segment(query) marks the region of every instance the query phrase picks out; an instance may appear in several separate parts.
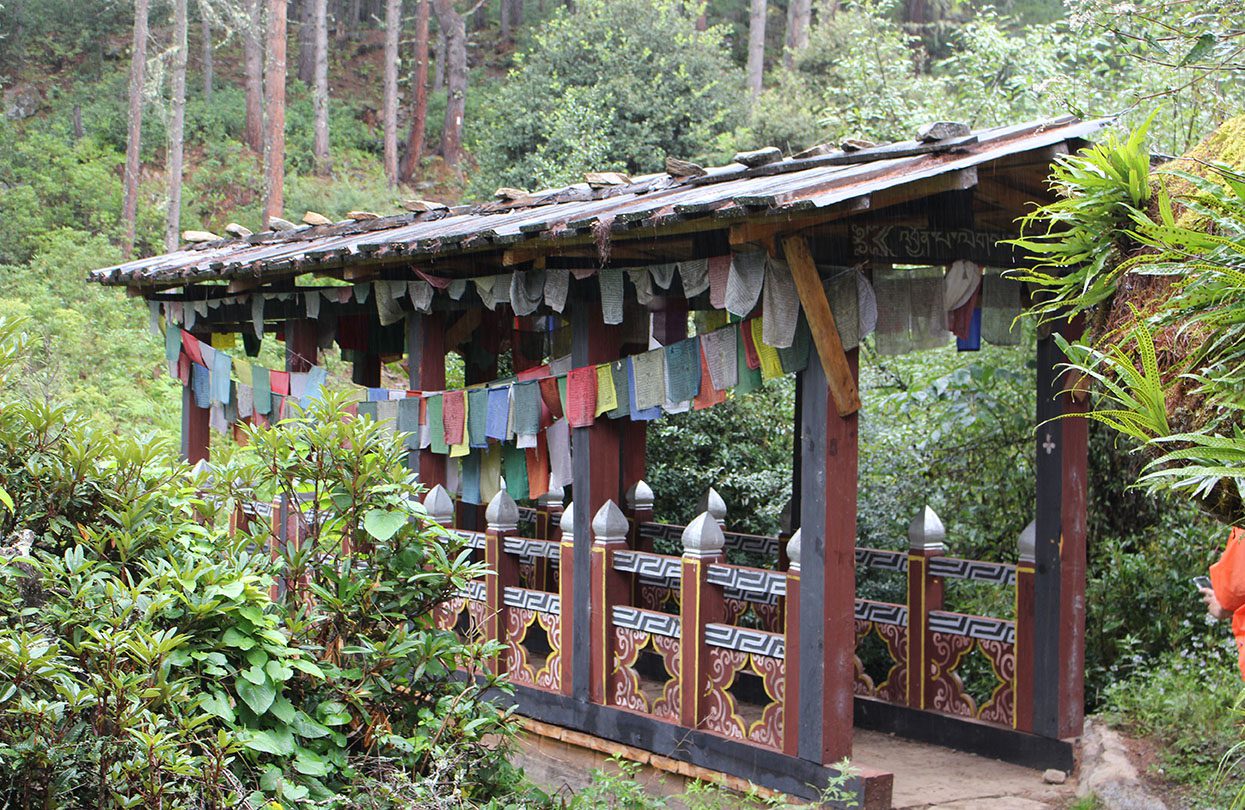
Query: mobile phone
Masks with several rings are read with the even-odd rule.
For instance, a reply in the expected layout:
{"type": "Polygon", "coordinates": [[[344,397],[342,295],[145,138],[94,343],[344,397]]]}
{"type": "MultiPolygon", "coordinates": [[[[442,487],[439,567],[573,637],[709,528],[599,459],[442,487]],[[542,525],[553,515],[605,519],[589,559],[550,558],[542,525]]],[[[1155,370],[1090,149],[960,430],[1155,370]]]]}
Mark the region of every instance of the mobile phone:
{"type": "Polygon", "coordinates": [[[1211,582],[1209,578],[1205,576],[1197,576],[1192,578],[1192,581],[1196,588],[1200,589],[1205,588],[1211,588],[1211,582]]]}

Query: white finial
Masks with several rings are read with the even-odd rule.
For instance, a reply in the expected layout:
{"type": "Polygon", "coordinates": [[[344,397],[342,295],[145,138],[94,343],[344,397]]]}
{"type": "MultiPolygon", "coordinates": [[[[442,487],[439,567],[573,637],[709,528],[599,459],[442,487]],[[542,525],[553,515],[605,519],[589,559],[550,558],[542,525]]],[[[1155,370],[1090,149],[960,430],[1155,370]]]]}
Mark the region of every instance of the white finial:
{"type": "Polygon", "coordinates": [[[790,532],[792,525],[792,500],[789,498],[785,503],[780,513],[779,520],[781,532],[790,532]]]}
{"type": "Polygon", "coordinates": [[[512,531],[517,529],[519,517],[518,507],[514,500],[505,490],[501,490],[493,498],[487,506],[485,516],[489,529],[496,531],[512,531]]]}
{"type": "Polygon", "coordinates": [[[626,540],[629,529],[629,524],[624,514],[613,500],[607,500],[594,517],[592,523],[592,529],[595,543],[626,540]]]}
{"type": "Polygon", "coordinates": [[[789,561],[789,570],[798,572],[800,569],[802,534],[802,529],[797,529],[787,542],[786,550],[789,561]]]}
{"type": "Polygon", "coordinates": [[[559,526],[563,539],[574,540],[574,507],[572,502],[566,504],[559,522],[559,526]]]}
{"type": "Polygon", "coordinates": [[[544,507],[555,506],[561,506],[565,495],[563,487],[560,485],[556,487],[550,487],[548,491],[537,499],[539,504],[544,507]]]}
{"type": "Polygon", "coordinates": [[[454,505],[453,500],[444,486],[437,484],[427,494],[424,501],[425,510],[431,519],[443,525],[448,525],[452,522],[454,513],[454,505]]]}
{"type": "Polygon", "coordinates": [[[1036,553],[1036,521],[1031,521],[1022,531],[1018,538],[1018,544],[1019,556],[1022,560],[1031,561],[1035,561],[1036,553]]]}
{"type": "Polygon", "coordinates": [[[945,530],[942,522],[938,515],[927,505],[910,523],[908,532],[910,549],[914,551],[945,551],[945,530]]]}
{"type": "Polygon", "coordinates": [[[724,526],[727,510],[726,504],[715,488],[710,487],[700,501],[697,508],[701,513],[705,512],[709,513],[719,526],[724,526]]]}
{"type": "Polygon", "coordinates": [[[654,502],[654,493],[644,480],[639,480],[626,492],[626,498],[628,506],[631,510],[648,509],[652,509],[654,502]]]}
{"type": "Polygon", "coordinates": [[[725,539],[721,528],[713,515],[706,511],[697,516],[683,531],[682,538],[685,556],[701,558],[717,556],[723,551],[725,539]]]}

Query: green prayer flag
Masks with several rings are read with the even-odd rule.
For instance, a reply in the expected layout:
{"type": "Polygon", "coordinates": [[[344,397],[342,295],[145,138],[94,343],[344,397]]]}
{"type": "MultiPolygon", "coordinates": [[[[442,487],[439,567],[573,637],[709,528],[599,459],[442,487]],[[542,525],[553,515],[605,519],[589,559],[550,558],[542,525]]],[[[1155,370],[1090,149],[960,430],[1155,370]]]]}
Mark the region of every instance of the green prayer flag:
{"type": "Polygon", "coordinates": [[[517,501],[529,498],[529,490],[527,468],[527,455],[525,450],[508,444],[503,446],[503,475],[505,479],[508,494],[517,501]]]}
{"type": "Polygon", "coordinates": [[[440,393],[429,397],[427,409],[430,440],[430,451],[444,455],[449,453],[449,447],[446,442],[443,412],[443,397],[440,393]]]}
{"type": "MultiPolygon", "coordinates": [[[[748,366],[744,335],[740,335],[736,342],[737,350],[737,363],[738,381],[734,391],[738,395],[747,394],[761,387],[762,381],[760,369],[752,369],[748,366]]],[[[741,328],[749,328],[749,324],[744,324],[741,328]]]]}

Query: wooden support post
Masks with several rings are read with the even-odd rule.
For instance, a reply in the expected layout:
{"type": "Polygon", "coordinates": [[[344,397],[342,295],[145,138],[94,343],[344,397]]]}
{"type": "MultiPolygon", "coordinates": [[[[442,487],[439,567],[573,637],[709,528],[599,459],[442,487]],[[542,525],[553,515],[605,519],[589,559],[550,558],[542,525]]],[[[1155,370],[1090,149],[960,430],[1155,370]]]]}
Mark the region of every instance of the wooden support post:
{"type": "Polygon", "coordinates": [[[1016,572],[1016,604],[1015,663],[1012,688],[1014,699],[1013,727],[1021,731],[1033,731],[1033,697],[1034,685],[1031,679],[1034,671],[1034,609],[1035,563],[1034,558],[1036,525],[1031,522],[1021,534],[1019,541],[1019,556],[1016,572]]]}
{"type": "Polygon", "coordinates": [[[182,407],[181,453],[183,459],[193,465],[209,459],[210,448],[209,409],[201,408],[196,404],[191,385],[183,386],[182,407]]]}
{"type": "Polygon", "coordinates": [[[643,524],[652,522],[653,518],[654,494],[645,481],[639,480],[629,487],[626,494],[627,513],[630,525],[628,536],[628,544],[630,548],[645,551],[652,551],[652,543],[642,537],[641,528],[643,524]]]}
{"type": "Polygon", "coordinates": [[[373,388],[378,388],[381,384],[381,361],[380,356],[370,350],[361,356],[352,364],[352,382],[357,385],[373,388]]]}
{"type": "MultiPolygon", "coordinates": [[[[802,538],[799,618],[801,627],[798,676],[799,757],[819,763],[832,763],[850,754],[852,742],[855,633],[855,562],[858,456],[857,415],[841,416],[834,406],[823,365],[811,362],[804,372],[801,387],[801,473],[800,524],[802,538]]],[[[855,349],[846,354],[853,381],[856,373],[857,354],[855,349]]]]}
{"type": "Polygon", "coordinates": [[[570,629],[574,624],[575,607],[573,599],[575,591],[574,582],[576,550],[576,544],[574,524],[574,502],[567,504],[559,522],[559,593],[561,610],[560,619],[562,637],[560,690],[562,694],[569,696],[574,692],[571,674],[577,666],[576,662],[587,657],[587,651],[571,643],[570,629]]]}
{"type": "Polygon", "coordinates": [[[616,552],[627,548],[626,540],[628,527],[627,518],[613,501],[609,500],[599,509],[592,522],[593,543],[591,549],[591,625],[592,629],[590,701],[605,706],[609,696],[609,679],[613,669],[614,655],[612,612],[613,606],[626,603],[629,588],[627,576],[614,569],[613,557],[616,552]]]}
{"type": "MultiPolygon", "coordinates": [[[[504,601],[506,588],[518,586],[518,559],[504,550],[506,538],[517,535],[518,509],[512,498],[503,490],[492,499],[486,510],[485,555],[489,570],[486,577],[487,610],[485,624],[485,638],[491,641],[504,641],[507,609],[504,601]]],[[[494,673],[500,674],[505,671],[505,657],[493,657],[488,664],[494,673]]]]}
{"type": "Polygon", "coordinates": [[[694,729],[699,727],[708,710],[706,685],[709,671],[709,646],[705,641],[706,624],[724,622],[726,610],[722,589],[706,582],[709,564],[724,562],[724,535],[716,520],[707,512],[702,512],[685,529],[682,535],[684,551],[682,556],[680,606],[681,637],[680,642],[680,725],[694,729]]]}
{"type": "MultiPolygon", "coordinates": [[[[591,582],[591,538],[588,529],[594,517],[607,501],[619,502],[622,498],[620,475],[620,429],[617,421],[599,418],[592,426],[573,428],[573,477],[572,494],[575,512],[573,522],[576,527],[583,527],[575,535],[575,550],[572,583],[576,584],[570,599],[563,595],[564,610],[569,600],[572,610],[571,625],[563,624],[563,638],[578,650],[590,650],[593,643],[589,621],[589,588],[578,584],[591,582]]],[[[579,367],[615,360],[619,355],[621,329],[601,323],[596,308],[583,300],[571,303],[572,339],[572,366],[579,367]]],[[[564,679],[569,674],[575,699],[586,702],[589,698],[590,672],[588,655],[575,656],[572,668],[563,670],[564,679]]]]}
{"type": "Polygon", "coordinates": [[[858,393],[855,370],[846,356],[824,288],[806,239],[801,236],[787,236],[782,241],[785,257],[790,267],[802,307],[806,316],[823,370],[840,416],[847,416],[859,410],[861,406],[858,393]]]}
{"type": "Polygon", "coordinates": [[[307,372],[316,364],[318,356],[318,333],[316,321],[303,318],[287,321],[285,331],[286,355],[286,370],[292,372],[307,372]]]}
{"type": "Polygon", "coordinates": [[[916,709],[927,709],[933,700],[933,680],[928,663],[933,641],[928,621],[930,611],[943,609],[943,583],[941,578],[929,576],[929,559],[945,554],[945,532],[942,522],[933,510],[927,506],[911,521],[908,529],[909,543],[907,596],[908,617],[907,640],[907,704],[916,709]]]}
{"type": "Polygon", "coordinates": [[[784,640],[785,648],[784,671],[783,738],[782,744],[783,752],[790,756],[799,756],[799,735],[798,708],[800,704],[800,613],[801,609],[800,586],[800,567],[802,536],[801,530],[797,529],[786,544],[785,553],[788,559],[784,617],[784,640]]]}
{"type": "MultiPolygon", "coordinates": [[[[1033,651],[1033,731],[1046,737],[1061,738],[1079,735],[1083,724],[1083,653],[1085,613],[1087,421],[1079,418],[1057,419],[1064,414],[1085,412],[1087,402],[1076,402],[1057,367],[1065,359],[1052,337],[1039,337],[1037,357],[1036,507],[1034,559],[1035,563],[1033,651]]],[[[1081,332],[1079,321],[1064,333],[1071,340],[1081,332]]]]}
{"type": "MultiPolygon", "coordinates": [[[[438,391],[445,389],[445,356],[443,340],[443,317],[438,313],[426,315],[415,313],[407,316],[406,323],[407,328],[408,382],[410,390],[425,391],[438,391]]],[[[430,488],[446,484],[446,457],[427,450],[412,450],[408,457],[408,465],[419,477],[424,486],[430,488]]]]}

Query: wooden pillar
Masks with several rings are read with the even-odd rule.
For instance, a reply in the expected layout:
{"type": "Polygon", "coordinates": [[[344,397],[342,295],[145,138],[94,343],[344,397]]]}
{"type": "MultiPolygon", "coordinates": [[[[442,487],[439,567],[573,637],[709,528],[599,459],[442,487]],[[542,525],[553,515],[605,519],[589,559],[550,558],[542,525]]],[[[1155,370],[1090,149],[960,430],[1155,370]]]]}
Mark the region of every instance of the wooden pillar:
{"type": "Polygon", "coordinates": [[[373,388],[381,387],[381,362],[379,354],[372,352],[369,346],[369,351],[359,357],[352,365],[352,382],[357,385],[373,388]]]}
{"type": "Polygon", "coordinates": [[[945,532],[942,522],[933,510],[927,506],[910,523],[908,532],[909,542],[907,595],[908,617],[907,640],[907,702],[910,707],[921,709],[928,708],[933,698],[933,680],[928,663],[933,641],[928,622],[930,611],[943,609],[943,581],[929,575],[929,560],[945,553],[945,532]]]}
{"type": "MultiPolygon", "coordinates": [[[[573,695],[572,672],[576,670],[578,661],[589,657],[585,648],[578,648],[572,641],[570,631],[574,624],[575,608],[573,597],[576,590],[574,586],[576,545],[574,522],[575,511],[573,502],[566,505],[559,522],[559,572],[560,624],[562,636],[560,692],[564,695],[573,695]]],[[[588,590],[586,585],[582,590],[588,590]]]]}
{"type": "MultiPolygon", "coordinates": [[[[504,600],[505,588],[519,585],[518,559],[504,550],[506,538],[517,535],[518,509],[514,501],[504,490],[496,494],[486,509],[485,556],[489,570],[486,575],[487,612],[485,622],[485,638],[491,641],[503,641],[505,636],[506,616],[507,609],[504,600]]],[[[505,657],[494,657],[488,662],[492,671],[499,674],[505,671],[505,657]]]]}
{"type": "Polygon", "coordinates": [[[196,404],[192,388],[189,384],[183,387],[182,406],[181,447],[181,457],[192,465],[209,459],[210,446],[209,409],[201,408],[196,404]]]}
{"type": "Polygon", "coordinates": [[[709,647],[704,639],[707,624],[724,622],[726,613],[722,589],[706,582],[709,564],[724,562],[724,535],[716,520],[707,512],[702,512],[684,530],[682,537],[684,551],[682,557],[680,593],[680,725],[697,729],[708,712],[706,683],[709,671],[709,647]]]}
{"type": "Polygon", "coordinates": [[[784,598],[784,635],[785,656],[784,661],[783,752],[790,756],[799,756],[799,729],[798,714],[800,683],[800,614],[801,608],[800,585],[800,567],[802,536],[801,530],[797,529],[786,544],[785,555],[789,561],[787,568],[786,594],[784,598]]]}
{"type": "MultiPolygon", "coordinates": [[[[1036,506],[1034,547],[1033,672],[1033,732],[1056,739],[1079,735],[1083,726],[1086,535],[1086,501],[1088,422],[1081,418],[1057,419],[1066,414],[1084,413],[1087,403],[1075,401],[1057,367],[1066,360],[1052,337],[1039,337],[1037,355],[1036,506]]],[[[1080,319],[1063,332],[1070,341],[1080,335],[1080,319]]]]}
{"type": "Polygon", "coordinates": [[[628,526],[627,518],[613,501],[609,500],[599,509],[592,522],[593,540],[591,550],[591,617],[592,639],[590,659],[591,679],[589,693],[591,702],[603,705],[608,701],[610,675],[613,669],[614,654],[612,609],[614,605],[625,604],[629,590],[628,577],[614,569],[613,557],[616,552],[627,548],[626,542],[628,526]]]}
{"type": "Polygon", "coordinates": [[[292,372],[307,372],[316,364],[318,355],[318,337],[316,321],[302,318],[287,321],[285,332],[286,354],[286,370],[292,372]]]}
{"type": "MultiPolygon", "coordinates": [[[[563,509],[564,490],[560,488],[550,490],[537,499],[535,524],[533,533],[536,538],[555,542],[559,540],[560,531],[558,527],[563,509]]],[[[550,582],[551,563],[549,557],[539,556],[533,560],[534,588],[548,591],[554,583],[550,582]]]]}
{"type": "MultiPolygon", "coordinates": [[[[620,429],[617,421],[602,417],[587,427],[574,428],[572,432],[574,526],[582,528],[575,533],[570,626],[563,624],[563,638],[579,650],[589,650],[593,642],[589,620],[589,588],[579,583],[589,583],[591,574],[591,537],[588,529],[593,518],[607,501],[619,502],[622,498],[620,475],[620,429]]],[[[599,311],[592,303],[574,299],[570,302],[572,327],[572,366],[579,367],[611,361],[619,356],[621,330],[617,327],[601,323],[599,311]]],[[[575,656],[569,674],[575,699],[588,701],[590,680],[589,655],[575,656]]],[[[563,593],[564,606],[568,599],[563,593]]]]}
{"type": "MultiPolygon", "coordinates": [[[[412,313],[406,318],[409,389],[420,391],[439,391],[445,389],[445,363],[443,318],[440,313],[426,314],[412,313]]],[[[446,483],[446,457],[427,450],[412,450],[408,456],[408,466],[416,473],[423,484],[429,488],[446,483]]]]}
{"type": "MultiPolygon", "coordinates": [[[[798,674],[799,757],[827,765],[851,754],[853,720],[855,564],[858,447],[856,412],[841,416],[834,401],[822,362],[810,362],[801,382],[801,468],[800,526],[802,535],[801,586],[799,612],[801,628],[798,674]]],[[[857,350],[845,353],[853,389],[858,367],[857,350]]]]}
{"type": "Polygon", "coordinates": [[[1015,663],[1013,679],[1014,712],[1013,727],[1021,731],[1033,731],[1033,682],[1034,650],[1035,524],[1031,522],[1021,534],[1019,541],[1019,556],[1016,572],[1016,604],[1015,663]]]}

